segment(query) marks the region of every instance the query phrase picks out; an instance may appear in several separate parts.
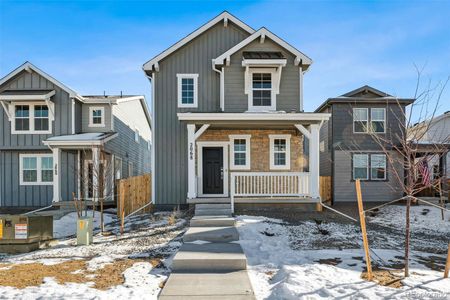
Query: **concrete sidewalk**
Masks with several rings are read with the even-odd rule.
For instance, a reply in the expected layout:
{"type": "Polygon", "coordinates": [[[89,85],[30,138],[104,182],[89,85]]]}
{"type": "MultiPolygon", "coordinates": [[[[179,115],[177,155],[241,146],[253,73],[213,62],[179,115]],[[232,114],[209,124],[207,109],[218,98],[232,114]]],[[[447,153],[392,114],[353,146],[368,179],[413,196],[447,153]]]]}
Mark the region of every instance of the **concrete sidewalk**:
{"type": "Polygon", "coordinates": [[[239,235],[234,225],[234,219],[231,215],[231,207],[226,204],[197,204],[195,216],[191,221],[191,227],[185,234],[183,238],[184,244],[175,256],[172,265],[172,273],[160,294],[159,299],[238,299],[246,300],[255,299],[252,287],[246,270],[247,262],[245,255],[240,245],[235,242],[239,240],[239,235]]]}

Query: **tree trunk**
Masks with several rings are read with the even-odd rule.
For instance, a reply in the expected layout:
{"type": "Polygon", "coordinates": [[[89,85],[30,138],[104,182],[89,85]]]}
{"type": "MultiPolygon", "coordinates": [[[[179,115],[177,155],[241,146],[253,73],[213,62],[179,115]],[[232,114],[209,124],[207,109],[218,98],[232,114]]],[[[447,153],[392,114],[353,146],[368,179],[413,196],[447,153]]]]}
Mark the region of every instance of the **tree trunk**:
{"type": "Polygon", "coordinates": [[[406,223],[405,242],[405,277],[409,277],[409,257],[410,237],[410,213],[411,199],[410,195],[407,196],[406,215],[406,223]]]}

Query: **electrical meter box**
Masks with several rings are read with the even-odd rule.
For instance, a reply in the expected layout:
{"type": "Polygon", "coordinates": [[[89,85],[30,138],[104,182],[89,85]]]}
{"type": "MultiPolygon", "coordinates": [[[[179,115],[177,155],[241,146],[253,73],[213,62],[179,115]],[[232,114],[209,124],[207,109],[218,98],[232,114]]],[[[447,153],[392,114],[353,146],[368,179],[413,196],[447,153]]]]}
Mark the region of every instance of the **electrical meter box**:
{"type": "Polygon", "coordinates": [[[80,217],[79,219],[78,217],[77,228],[77,245],[88,245],[92,244],[93,240],[93,218],[91,217],[80,217]]]}
{"type": "Polygon", "coordinates": [[[53,216],[27,215],[0,215],[0,252],[5,253],[23,253],[33,251],[39,248],[42,243],[53,239],[53,216]]]}

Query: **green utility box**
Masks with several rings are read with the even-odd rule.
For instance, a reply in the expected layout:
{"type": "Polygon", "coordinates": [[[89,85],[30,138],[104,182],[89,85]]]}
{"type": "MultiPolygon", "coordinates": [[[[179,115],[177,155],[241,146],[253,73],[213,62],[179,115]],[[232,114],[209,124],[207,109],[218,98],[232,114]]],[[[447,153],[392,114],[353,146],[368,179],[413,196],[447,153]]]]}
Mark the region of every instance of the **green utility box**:
{"type": "Polygon", "coordinates": [[[53,216],[27,215],[0,215],[0,253],[25,253],[38,249],[41,243],[48,241],[53,239],[53,216]]]}
{"type": "Polygon", "coordinates": [[[77,245],[88,245],[92,244],[93,240],[93,218],[91,217],[81,217],[78,219],[77,226],[77,245]]]}

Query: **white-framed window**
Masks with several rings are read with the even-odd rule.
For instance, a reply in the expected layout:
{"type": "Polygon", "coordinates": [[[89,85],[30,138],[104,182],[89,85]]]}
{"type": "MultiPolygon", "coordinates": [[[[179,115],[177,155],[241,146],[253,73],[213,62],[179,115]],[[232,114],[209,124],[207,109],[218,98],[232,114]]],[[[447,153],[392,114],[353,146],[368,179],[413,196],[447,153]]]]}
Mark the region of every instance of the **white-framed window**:
{"type": "Polygon", "coordinates": [[[249,170],[251,165],[250,155],[251,149],[250,141],[251,135],[230,135],[231,147],[230,156],[231,154],[231,169],[240,170],[249,170]]]}
{"type": "Polygon", "coordinates": [[[369,161],[368,154],[353,154],[353,178],[354,180],[358,179],[363,180],[368,180],[369,178],[369,173],[368,175],[369,169],[369,161]]]}
{"type": "Polygon", "coordinates": [[[286,170],[290,169],[290,141],[291,135],[269,135],[270,143],[270,169],[281,170],[286,170]]]}
{"type": "Polygon", "coordinates": [[[386,113],[386,112],[385,108],[371,108],[371,131],[375,133],[385,133],[386,113]]]}
{"type": "Polygon", "coordinates": [[[51,122],[52,120],[50,114],[49,108],[47,104],[43,102],[26,102],[22,103],[15,103],[10,107],[12,118],[11,134],[48,134],[52,133],[51,122]]]}
{"type": "Polygon", "coordinates": [[[374,180],[385,180],[386,178],[386,155],[382,154],[371,154],[370,158],[371,158],[370,166],[371,172],[371,179],[374,180]]]}
{"type": "Polygon", "coordinates": [[[114,158],[114,170],[115,176],[114,176],[116,180],[118,179],[122,179],[122,159],[120,157],[116,156],[114,158]]]}
{"type": "Polygon", "coordinates": [[[134,176],[133,171],[134,173],[133,162],[129,162],[128,165],[128,177],[132,177],[134,176]]]}
{"type": "Polygon", "coordinates": [[[89,127],[105,127],[105,108],[103,107],[89,107],[89,127]]]}
{"type": "Polygon", "coordinates": [[[366,108],[353,108],[353,132],[356,133],[367,133],[369,128],[368,127],[368,109],[366,108]]]}
{"type": "Polygon", "coordinates": [[[251,86],[249,96],[249,111],[257,111],[276,110],[276,94],[274,90],[275,84],[275,68],[252,68],[249,70],[250,82],[251,86]]]}
{"type": "Polygon", "coordinates": [[[151,145],[150,141],[147,141],[147,150],[151,151],[151,145]]]}
{"type": "Polygon", "coordinates": [[[135,142],[139,143],[140,138],[140,134],[138,129],[136,128],[134,132],[135,142]]]}
{"type": "Polygon", "coordinates": [[[53,158],[52,154],[19,154],[19,171],[20,185],[53,185],[53,158]]]}
{"type": "Polygon", "coordinates": [[[199,74],[177,74],[178,98],[178,107],[182,108],[197,107],[198,105],[198,80],[199,74]]]}

